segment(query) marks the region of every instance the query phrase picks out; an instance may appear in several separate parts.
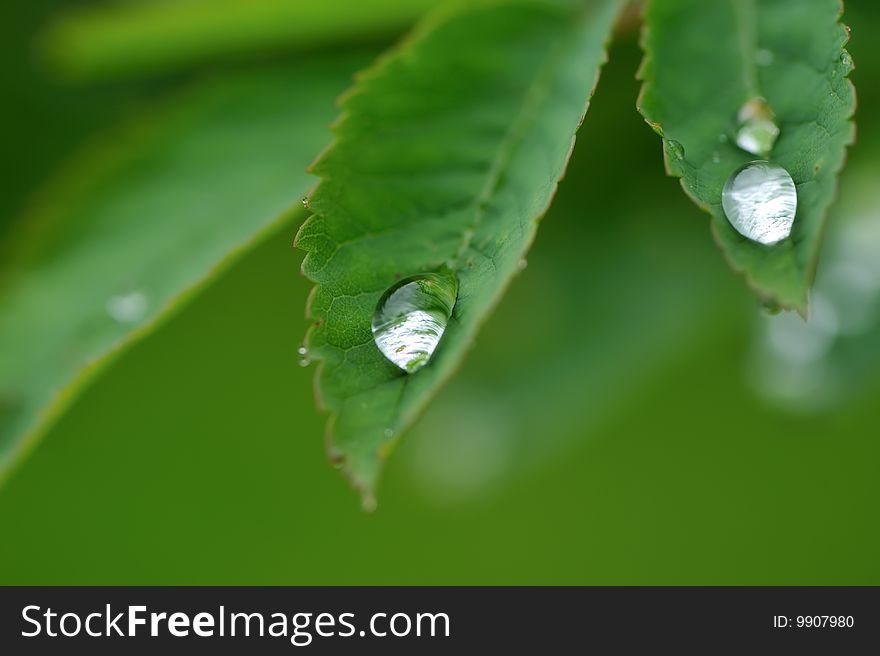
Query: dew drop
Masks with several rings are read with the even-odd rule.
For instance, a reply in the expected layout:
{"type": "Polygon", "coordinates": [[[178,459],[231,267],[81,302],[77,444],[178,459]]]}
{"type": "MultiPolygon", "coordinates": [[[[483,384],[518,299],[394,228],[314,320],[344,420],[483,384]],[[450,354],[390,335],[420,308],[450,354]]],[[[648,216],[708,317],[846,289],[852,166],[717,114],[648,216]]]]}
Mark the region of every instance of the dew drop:
{"type": "Polygon", "coordinates": [[[517,268],[519,271],[523,271],[527,268],[528,264],[527,260],[524,258],[520,258],[517,263],[517,268]]]}
{"type": "Polygon", "coordinates": [[[731,225],[742,235],[754,241],[768,245],[777,243],[790,235],[795,217],[797,204],[797,193],[795,185],[789,173],[783,167],[764,161],[754,161],[736,170],[727,181],[722,191],[722,207],[731,225]]]}
{"type": "Polygon", "coordinates": [[[141,320],[145,316],[148,304],[146,295],[142,291],[136,290],[127,293],[114,295],[107,300],[105,307],[108,314],[115,320],[121,323],[135,323],[141,320]]]}
{"type": "Polygon", "coordinates": [[[308,350],[306,346],[302,344],[297,350],[298,354],[302,356],[307,356],[308,354],[308,350]]]}
{"type": "Polygon", "coordinates": [[[681,143],[675,140],[670,140],[666,141],[668,151],[676,160],[680,160],[684,159],[685,153],[684,148],[681,143]]]}
{"type": "Polygon", "coordinates": [[[376,345],[386,358],[407,373],[413,373],[428,363],[444,332],[456,301],[458,285],[455,275],[449,269],[441,272],[415,275],[401,280],[388,289],[379,300],[372,321],[372,332],[376,345]]]}
{"type": "Polygon", "coordinates": [[[775,121],[775,116],[772,110],[763,98],[755,98],[746,102],[738,112],[738,125],[736,137],[736,144],[742,149],[752,154],[766,157],[771,151],[779,134],[779,128],[775,121]]]}
{"type": "Polygon", "coordinates": [[[849,52],[845,50],[841,51],[840,59],[841,63],[844,67],[847,74],[852,71],[854,67],[854,63],[852,58],[849,52]]]}
{"type": "Polygon", "coordinates": [[[774,60],[774,55],[772,51],[765,49],[758,49],[755,54],[755,61],[757,65],[762,66],[771,66],[774,60]]]}
{"type": "Polygon", "coordinates": [[[304,196],[301,200],[302,204],[305,209],[309,209],[310,203],[309,197],[308,196],[304,196]]]}
{"type": "Polygon", "coordinates": [[[394,433],[393,429],[389,428],[385,428],[387,429],[384,429],[383,434],[386,439],[389,439],[393,437],[394,433]]]}

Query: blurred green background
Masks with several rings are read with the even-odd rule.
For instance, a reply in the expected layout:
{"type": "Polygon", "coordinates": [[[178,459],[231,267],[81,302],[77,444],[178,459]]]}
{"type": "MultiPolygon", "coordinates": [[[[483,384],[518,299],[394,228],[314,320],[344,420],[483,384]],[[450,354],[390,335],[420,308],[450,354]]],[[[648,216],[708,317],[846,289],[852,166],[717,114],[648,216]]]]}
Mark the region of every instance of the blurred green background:
{"type": "MultiPolygon", "coordinates": [[[[878,102],[880,11],[869,2],[847,5],[859,96],[858,133],[832,214],[809,322],[764,313],[711,241],[707,218],[663,175],[660,142],[634,110],[640,54],[633,25],[620,32],[580,136],[571,166],[522,273],[484,329],[466,364],[388,461],[375,514],[363,514],[354,493],[325,459],[322,418],[314,409],[310,369],[297,366],[308,283],[298,273],[301,254],[290,248],[294,224],[257,248],[155,333],[137,343],[86,391],[0,491],[0,584],[879,584],[880,424],[880,130],[878,102]]],[[[2,12],[4,78],[12,92],[3,107],[4,144],[0,231],[6,231],[31,194],[77,149],[145,101],[242,58],[255,67],[277,60],[329,57],[348,43],[380,49],[393,41],[406,23],[320,43],[277,40],[170,70],[136,71],[99,81],[63,81],[35,56],[34,43],[46,24],[74,2],[5,3],[2,12]]]]}

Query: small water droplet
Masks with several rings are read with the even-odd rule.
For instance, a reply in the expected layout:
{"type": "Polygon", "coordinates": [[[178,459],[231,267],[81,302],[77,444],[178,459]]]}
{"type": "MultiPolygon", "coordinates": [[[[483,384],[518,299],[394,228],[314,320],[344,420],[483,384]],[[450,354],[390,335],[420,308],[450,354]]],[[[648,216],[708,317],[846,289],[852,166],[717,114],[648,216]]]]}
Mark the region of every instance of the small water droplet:
{"type": "Polygon", "coordinates": [[[683,145],[679,142],[675,140],[670,139],[666,141],[667,149],[671,156],[678,160],[684,159],[685,151],[683,145]]]}
{"type": "Polygon", "coordinates": [[[107,300],[105,307],[108,314],[115,320],[121,323],[135,323],[141,320],[145,316],[148,304],[146,295],[141,291],[135,290],[127,293],[114,295],[107,300]]]}
{"type": "Polygon", "coordinates": [[[308,354],[308,350],[306,346],[302,344],[297,350],[298,354],[302,356],[307,356],[308,354]]]}
{"type": "Polygon", "coordinates": [[[736,142],[739,147],[749,153],[765,157],[770,153],[779,134],[779,129],[775,122],[775,115],[769,106],[763,98],[755,98],[746,102],[738,112],[738,125],[736,137],[736,142]]]}
{"type": "Polygon", "coordinates": [[[528,264],[527,260],[524,258],[522,258],[518,261],[517,266],[518,270],[521,271],[525,270],[527,268],[528,264]]]}
{"type": "Polygon", "coordinates": [[[774,55],[772,51],[765,49],[758,49],[755,54],[755,59],[756,63],[760,66],[771,66],[774,60],[774,55]]]}
{"type": "Polygon", "coordinates": [[[408,373],[413,373],[428,363],[444,332],[457,297],[458,285],[455,275],[449,269],[441,272],[422,274],[406,278],[396,283],[383,294],[376,307],[371,326],[376,345],[386,358],[408,373]]]}
{"type": "Polygon", "coordinates": [[[384,429],[383,434],[386,439],[389,439],[393,437],[394,433],[393,429],[389,428],[385,428],[387,429],[384,429]]]}
{"type": "Polygon", "coordinates": [[[302,204],[305,209],[309,209],[310,203],[309,197],[308,196],[304,196],[301,200],[302,204]]]}
{"type": "Polygon", "coordinates": [[[840,56],[840,60],[845,69],[847,74],[852,71],[854,67],[854,63],[852,58],[849,52],[843,49],[840,56]]]}
{"type": "Polygon", "coordinates": [[[308,357],[302,357],[299,361],[298,365],[304,368],[307,367],[311,364],[311,359],[308,357]]]}
{"type": "Polygon", "coordinates": [[[754,161],[736,170],[727,181],[722,191],[722,207],[731,225],[742,235],[754,241],[768,245],[776,243],[788,237],[791,232],[796,213],[797,201],[797,193],[795,185],[790,175],[783,167],[764,161],[754,161]]]}

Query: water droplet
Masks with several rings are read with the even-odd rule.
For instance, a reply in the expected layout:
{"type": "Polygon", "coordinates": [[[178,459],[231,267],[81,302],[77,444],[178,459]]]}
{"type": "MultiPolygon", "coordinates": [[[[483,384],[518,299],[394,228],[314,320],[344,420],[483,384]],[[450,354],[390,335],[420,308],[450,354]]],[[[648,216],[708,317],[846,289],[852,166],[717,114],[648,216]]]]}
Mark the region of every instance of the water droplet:
{"type": "Polygon", "coordinates": [[[517,266],[518,270],[521,271],[525,270],[527,268],[528,264],[527,260],[524,258],[522,258],[518,261],[517,266]]]}
{"type": "Polygon", "coordinates": [[[458,289],[457,279],[451,271],[446,270],[441,272],[422,274],[403,279],[388,289],[379,300],[372,321],[372,331],[376,345],[386,358],[408,373],[413,373],[428,363],[443,334],[455,303],[458,289]]]}
{"type": "Polygon", "coordinates": [[[795,185],[789,173],[783,167],[764,161],[754,161],[736,170],[727,181],[722,192],[722,204],[724,212],[732,226],[743,236],[763,244],[774,244],[788,237],[791,232],[796,213],[797,201],[797,193],[795,185]]]}
{"type": "Polygon", "coordinates": [[[840,56],[840,60],[845,69],[847,74],[852,71],[854,67],[854,63],[849,51],[843,50],[840,56]]]}
{"type": "Polygon", "coordinates": [[[760,66],[771,66],[774,60],[774,55],[772,51],[765,49],[758,49],[755,54],[755,59],[756,63],[760,66]]]}
{"type": "Polygon", "coordinates": [[[142,291],[136,290],[127,293],[115,295],[108,299],[105,306],[108,313],[113,319],[121,323],[135,323],[141,320],[145,316],[148,304],[146,295],[142,291]]]}
{"type": "Polygon", "coordinates": [[[307,356],[308,354],[308,350],[306,346],[302,344],[297,350],[298,354],[302,356],[307,356]]]}
{"type": "Polygon", "coordinates": [[[311,364],[311,359],[308,357],[302,357],[299,361],[298,365],[304,368],[307,367],[311,364]]]}
{"type": "Polygon", "coordinates": [[[684,160],[685,152],[683,145],[678,141],[670,139],[666,141],[667,149],[671,156],[678,160],[684,160]]]}
{"type": "Polygon", "coordinates": [[[746,102],[741,108],[738,115],[738,127],[736,137],[736,144],[742,149],[749,153],[766,157],[771,151],[779,134],[779,129],[775,122],[775,115],[769,106],[763,98],[755,98],[746,102]]]}
{"type": "Polygon", "coordinates": [[[309,197],[308,196],[304,196],[301,200],[302,204],[305,209],[309,209],[310,203],[309,197]]]}
{"type": "Polygon", "coordinates": [[[387,429],[384,429],[383,434],[386,439],[389,439],[393,437],[394,433],[393,429],[389,428],[385,428],[387,429]]]}

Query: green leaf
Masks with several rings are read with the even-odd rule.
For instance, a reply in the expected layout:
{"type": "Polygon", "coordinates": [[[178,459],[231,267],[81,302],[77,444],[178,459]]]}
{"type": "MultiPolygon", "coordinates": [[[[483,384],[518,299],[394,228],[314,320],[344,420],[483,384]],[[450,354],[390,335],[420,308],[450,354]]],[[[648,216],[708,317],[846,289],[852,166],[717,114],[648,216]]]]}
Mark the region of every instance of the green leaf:
{"type": "Polygon", "coordinates": [[[332,44],[363,42],[392,35],[411,24],[438,0],[225,0],[141,0],[79,7],[61,14],[40,37],[41,52],[54,70],[71,79],[93,79],[173,71],[214,59],[254,53],[271,53],[281,49],[302,51],[332,44]]]}
{"type": "Polygon", "coordinates": [[[308,252],[302,270],[316,284],[307,310],[313,322],[306,340],[311,357],[320,359],[316,385],[320,403],[332,414],[328,424],[328,450],[370,504],[382,461],[393,442],[458,366],[481,324],[516,273],[563,173],[594,85],[619,3],[608,0],[581,4],[524,2],[459,4],[433,15],[405,42],[364,75],[344,101],[342,117],[335,126],[336,142],[312,167],[321,180],[309,203],[314,214],[300,230],[296,244],[308,252]],[[452,318],[430,363],[411,376],[403,373],[380,354],[371,335],[371,316],[383,291],[400,278],[446,266],[458,272],[459,294],[452,318]]]}
{"type": "Polygon", "coordinates": [[[646,14],[643,36],[645,56],[640,75],[644,83],[638,107],[650,125],[663,137],[667,173],[681,178],[682,187],[698,206],[712,214],[712,231],[730,263],[766,303],[806,312],[808,292],[814,275],[826,212],[835,195],[837,175],[844,164],[846,146],[853,142],[854,89],[848,78],[852,60],[844,49],[849,33],[840,22],[841,0],[727,0],[718,3],[699,0],[651,0],[646,14]],[[787,169],[797,186],[798,208],[791,237],[770,247],[745,239],[730,226],[721,207],[722,188],[731,173],[745,163],[759,158],[736,147],[734,133],[738,111],[746,101],[763,96],[775,113],[780,133],[769,159],[787,169]]]}
{"type": "Polygon", "coordinates": [[[156,325],[157,321],[259,240],[291,221],[291,212],[311,183],[304,169],[326,140],[324,127],[335,113],[334,99],[346,86],[360,58],[346,58],[218,78],[198,86],[115,133],[71,164],[55,182],[47,186],[7,239],[0,272],[0,472],[4,473],[76,394],[84,381],[112,355],[156,325]]]}

